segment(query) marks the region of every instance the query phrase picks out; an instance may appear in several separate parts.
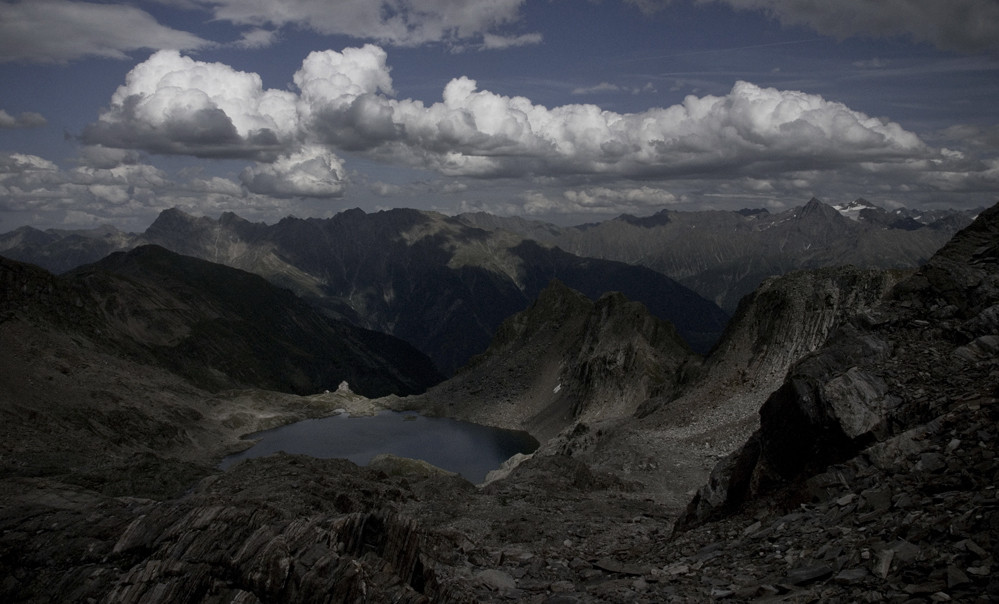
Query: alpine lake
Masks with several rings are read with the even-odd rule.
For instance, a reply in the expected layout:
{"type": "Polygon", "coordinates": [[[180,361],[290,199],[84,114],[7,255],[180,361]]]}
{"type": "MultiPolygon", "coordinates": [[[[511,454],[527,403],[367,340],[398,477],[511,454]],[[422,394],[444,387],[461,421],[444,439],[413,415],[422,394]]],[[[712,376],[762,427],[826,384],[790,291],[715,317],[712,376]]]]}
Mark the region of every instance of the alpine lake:
{"type": "Polygon", "coordinates": [[[315,419],[304,420],[276,428],[251,434],[244,438],[257,441],[252,447],[225,458],[220,465],[223,470],[244,459],[267,456],[279,452],[307,455],[318,458],[345,458],[363,467],[378,455],[388,454],[425,461],[442,469],[457,473],[470,482],[478,484],[484,481],[487,474],[515,454],[532,452],[538,448],[539,442],[526,432],[491,427],[447,418],[422,416],[414,412],[383,411],[373,416],[351,416],[346,413],[315,419]]]}

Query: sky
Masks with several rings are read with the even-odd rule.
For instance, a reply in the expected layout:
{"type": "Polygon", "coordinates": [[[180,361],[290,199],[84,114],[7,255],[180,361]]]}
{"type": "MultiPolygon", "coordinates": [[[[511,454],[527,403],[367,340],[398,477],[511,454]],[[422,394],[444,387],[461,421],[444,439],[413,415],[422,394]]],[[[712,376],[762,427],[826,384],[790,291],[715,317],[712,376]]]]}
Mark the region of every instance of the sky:
{"type": "Polygon", "coordinates": [[[167,207],[213,218],[228,210],[250,220],[272,223],[286,216],[327,217],[352,207],[372,212],[401,206],[455,214],[480,210],[568,224],[671,210],[766,208],[774,212],[804,204],[813,196],[832,204],[863,197],[885,208],[976,208],[999,202],[999,0],[346,0],[149,0],[90,2],[67,0],[0,0],[0,233],[28,224],[40,228],[90,228],[104,223],[139,232],[167,207]]]}

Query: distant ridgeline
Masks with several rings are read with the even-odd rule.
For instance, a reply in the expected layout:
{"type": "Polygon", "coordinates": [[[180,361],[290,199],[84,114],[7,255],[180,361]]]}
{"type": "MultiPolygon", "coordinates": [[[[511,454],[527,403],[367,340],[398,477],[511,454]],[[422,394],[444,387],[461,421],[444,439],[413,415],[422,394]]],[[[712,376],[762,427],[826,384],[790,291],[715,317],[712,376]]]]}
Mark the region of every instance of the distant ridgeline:
{"type": "Polygon", "coordinates": [[[693,350],[705,354],[717,340],[739,300],[768,277],[799,269],[845,264],[885,268],[918,266],[971,219],[971,212],[887,212],[861,200],[841,207],[828,206],[814,199],[804,206],[778,214],[761,211],[723,212],[661,212],[645,219],[626,215],[601,223],[564,228],[545,223],[480,214],[447,217],[437,213],[400,209],[370,214],[351,209],[329,219],[287,218],[274,225],[252,223],[228,212],[216,220],[167,209],[143,234],[126,234],[108,227],[91,231],[42,231],[25,227],[0,236],[0,254],[60,272],[102,258],[112,251],[153,243],[172,251],[256,273],[279,286],[289,288],[329,316],[401,338],[429,356],[443,373],[451,374],[487,347],[494,331],[505,318],[526,308],[554,278],[594,300],[613,290],[646,305],[654,316],[670,321],[693,350]]]}

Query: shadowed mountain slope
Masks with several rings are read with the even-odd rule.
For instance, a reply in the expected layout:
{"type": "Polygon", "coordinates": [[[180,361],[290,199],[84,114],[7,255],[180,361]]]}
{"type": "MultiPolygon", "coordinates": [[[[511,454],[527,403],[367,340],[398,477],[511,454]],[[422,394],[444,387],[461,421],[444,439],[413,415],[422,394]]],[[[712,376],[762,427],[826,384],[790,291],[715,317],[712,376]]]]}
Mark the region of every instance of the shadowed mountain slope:
{"type": "Polygon", "coordinates": [[[13,309],[43,313],[60,320],[67,329],[85,331],[87,335],[137,359],[165,366],[209,391],[237,387],[254,387],[305,394],[336,388],[341,381],[348,381],[355,390],[370,395],[419,392],[441,379],[428,359],[398,339],[330,320],[286,290],[278,289],[257,275],[180,255],[155,246],[146,246],[119,253],[56,278],[34,267],[3,260],[5,279],[10,284],[8,305],[13,309]]]}

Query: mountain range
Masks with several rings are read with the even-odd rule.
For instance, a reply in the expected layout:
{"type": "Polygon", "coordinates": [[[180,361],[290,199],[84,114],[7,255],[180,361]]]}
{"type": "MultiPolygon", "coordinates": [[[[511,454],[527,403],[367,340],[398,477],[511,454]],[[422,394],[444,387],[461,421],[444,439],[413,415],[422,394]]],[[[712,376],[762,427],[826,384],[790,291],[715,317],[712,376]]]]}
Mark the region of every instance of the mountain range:
{"type": "MultiPolygon", "coordinates": [[[[301,395],[273,391],[312,374],[316,357],[374,359],[375,372],[409,358],[414,381],[428,365],[420,355],[377,356],[399,342],[384,336],[366,340],[329,321],[334,313],[258,276],[147,244],[57,276],[11,259],[0,263],[0,570],[3,601],[230,602],[298,601],[455,602],[484,601],[988,601],[999,596],[993,565],[999,546],[996,441],[999,399],[999,205],[982,212],[918,268],[890,270],[844,266],[796,271],[766,279],[741,302],[708,356],[691,351],[678,330],[623,293],[588,296],[550,278],[527,306],[502,320],[486,348],[445,382],[371,399],[340,388],[301,395]],[[425,465],[388,457],[364,469],[347,462],[280,454],[217,470],[221,456],[248,445],[240,436],[283,423],[344,410],[366,413],[387,409],[411,409],[531,430],[544,443],[533,455],[515,457],[481,486],[425,465]]],[[[418,243],[455,224],[430,217],[400,229],[418,243]]],[[[227,240],[216,227],[215,249],[230,254],[250,236],[227,240]]],[[[332,374],[302,389],[310,392],[347,374],[332,374]]],[[[271,228],[227,218],[246,232],[271,228]]],[[[308,284],[311,273],[274,272],[308,284]]],[[[462,248],[450,234],[444,237],[454,259],[462,248]]],[[[479,229],[476,244],[502,235],[479,229]]],[[[293,221],[290,233],[313,232],[293,221]]],[[[419,255],[441,249],[425,242],[419,255]]],[[[491,254],[499,267],[510,257],[491,254]]]]}
{"type": "MultiPolygon", "coordinates": [[[[692,348],[706,353],[721,333],[728,318],[722,310],[666,276],[646,268],[615,261],[579,257],[505,231],[487,231],[435,213],[396,209],[367,215],[359,210],[345,211],[329,219],[285,219],[273,225],[250,223],[229,212],[216,220],[194,217],[177,210],[166,210],[141,234],[127,238],[127,247],[153,243],[178,253],[257,273],[277,285],[288,288],[333,317],[401,338],[432,358],[442,372],[449,375],[487,347],[493,332],[506,317],[527,307],[553,277],[594,299],[613,290],[645,304],[655,316],[671,321],[692,348]]],[[[22,229],[6,234],[0,253],[57,270],[81,259],[87,238],[77,233],[43,233],[22,229]]],[[[121,240],[105,233],[95,238],[94,256],[105,252],[108,240],[121,240]]]]}
{"type": "Polygon", "coordinates": [[[667,210],[642,218],[626,215],[599,223],[567,227],[478,213],[460,215],[459,220],[483,228],[508,230],[581,256],[610,259],[648,267],[672,278],[718,305],[729,314],[734,313],[741,298],[753,291],[765,278],[798,270],[850,264],[862,268],[915,268],[923,263],[982,210],[921,212],[904,209],[889,212],[862,199],[833,207],[814,198],[802,206],[774,214],[764,210],[682,212],[667,210]]]}
{"type": "Polygon", "coordinates": [[[526,308],[553,276],[594,299],[608,291],[619,291],[647,305],[655,316],[672,321],[692,348],[705,354],[717,340],[727,316],[735,312],[739,301],[768,277],[803,269],[850,264],[863,268],[914,268],[922,263],[980,211],[883,209],[863,199],[831,206],[813,198],[803,206],[775,214],[764,210],[682,212],[665,210],[648,217],[621,216],[604,222],[571,227],[478,213],[450,218],[430,212],[395,210],[370,214],[352,209],[329,219],[285,219],[274,225],[250,223],[229,212],[216,219],[192,217],[178,210],[167,210],[142,234],[127,234],[108,226],[90,230],[41,230],[25,227],[0,235],[0,254],[60,273],[112,253],[151,242],[176,252],[254,272],[283,287],[287,287],[335,317],[406,340],[433,359],[447,376],[485,348],[493,331],[506,316],[526,308]],[[719,306],[725,314],[705,306],[677,283],[719,306]],[[673,281],[636,270],[635,266],[648,268],[673,281]]]}

